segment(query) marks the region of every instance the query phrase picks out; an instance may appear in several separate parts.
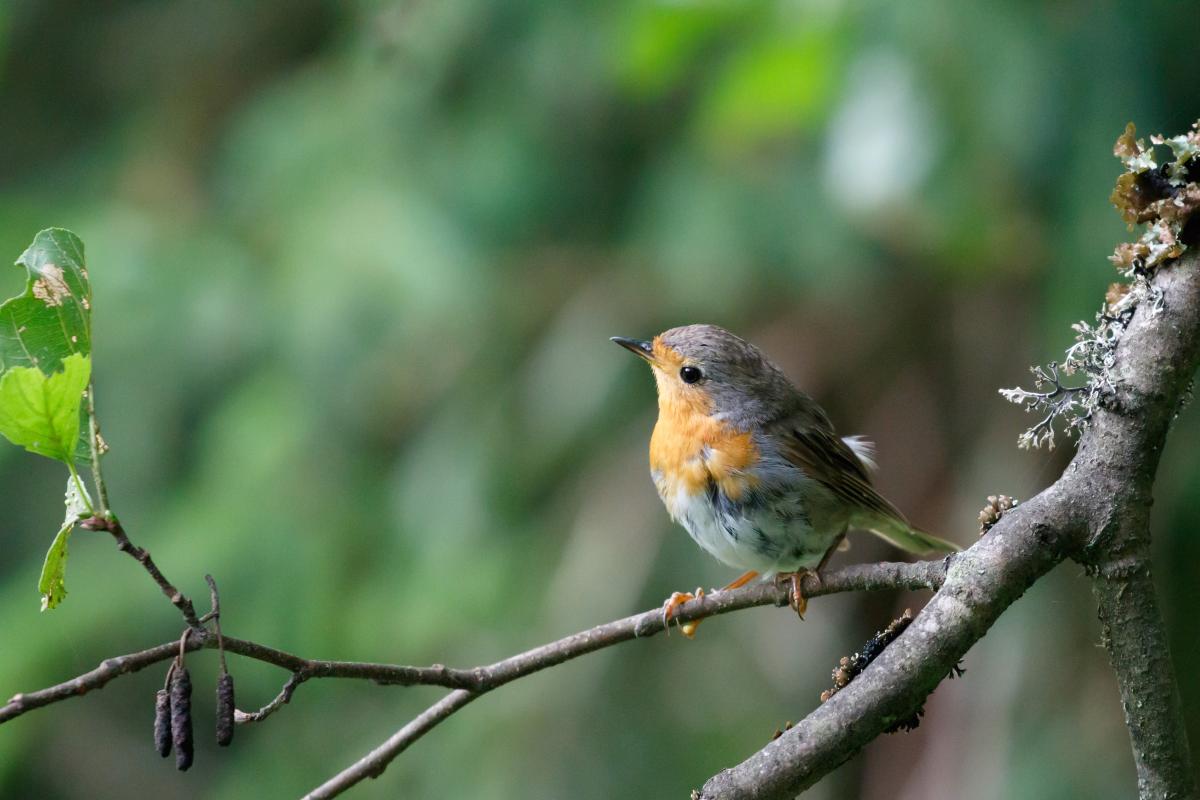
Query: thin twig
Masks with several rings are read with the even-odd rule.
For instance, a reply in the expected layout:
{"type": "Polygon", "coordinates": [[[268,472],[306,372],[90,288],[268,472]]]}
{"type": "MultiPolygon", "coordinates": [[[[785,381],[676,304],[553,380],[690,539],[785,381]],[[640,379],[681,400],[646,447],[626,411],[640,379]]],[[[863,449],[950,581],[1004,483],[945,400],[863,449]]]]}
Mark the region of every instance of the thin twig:
{"type": "MultiPolygon", "coordinates": [[[[424,667],[379,663],[308,659],[279,649],[230,636],[223,636],[224,648],[230,652],[277,666],[309,678],[362,679],[388,685],[429,685],[483,692],[527,675],[608,646],[663,632],[661,609],[654,609],[569,636],[487,666],[461,670],[438,664],[424,667]]],[[[945,560],[934,561],[853,565],[824,574],[820,581],[808,576],[802,584],[807,597],[851,591],[938,588],[946,573],[945,560]]],[[[14,696],[0,710],[0,724],[29,711],[99,689],[112,680],[176,656],[179,642],[173,641],[146,650],[105,660],[96,668],[55,686],[14,696]]],[[[731,591],[716,592],[681,605],[672,619],[682,622],[763,605],[786,606],[791,589],[768,583],[752,585],[731,591]]],[[[217,648],[217,635],[202,628],[192,630],[186,644],[186,650],[217,648]]]]}
{"type": "Polygon", "coordinates": [[[310,677],[303,672],[295,672],[289,678],[277,696],[267,704],[255,712],[243,712],[235,709],[234,717],[235,723],[239,725],[260,722],[264,720],[284,705],[289,703],[297,687],[310,677]]]}
{"type": "Polygon", "coordinates": [[[224,641],[222,633],[220,615],[220,604],[219,593],[214,579],[211,574],[206,574],[205,579],[210,588],[211,611],[200,619],[204,622],[210,620],[214,622],[214,627],[217,638],[217,644],[221,674],[227,674],[228,670],[226,662],[224,641]]]}
{"type": "Polygon", "coordinates": [[[167,580],[152,559],[148,551],[133,544],[128,537],[119,521],[113,517],[93,516],[79,525],[86,529],[96,531],[108,531],[114,538],[120,551],[127,553],[141,564],[160,588],[165,596],[177,607],[190,627],[198,631],[203,630],[202,624],[197,615],[192,601],[167,580]]]}
{"type": "Polygon", "coordinates": [[[462,689],[453,691],[427,709],[352,766],[344,770],[304,796],[304,800],[324,800],[341,794],[366,778],[375,778],[382,774],[390,762],[426,733],[451,715],[482,695],[482,693],[462,689]]]}

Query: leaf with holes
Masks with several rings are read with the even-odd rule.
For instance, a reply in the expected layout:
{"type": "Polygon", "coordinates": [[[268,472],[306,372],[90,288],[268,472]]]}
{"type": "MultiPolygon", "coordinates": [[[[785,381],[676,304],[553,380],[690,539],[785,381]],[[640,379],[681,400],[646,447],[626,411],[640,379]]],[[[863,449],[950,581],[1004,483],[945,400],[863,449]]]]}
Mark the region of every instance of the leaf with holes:
{"type": "Polygon", "coordinates": [[[73,475],[68,478],[65,500],[66,512],[63,524],[47,553],[39,580],[38,589],[42,596],[41,611],[55,608],[66,597],[65,576],[69,539],[75,525],[80,518],[92,512],[91,500],[82,484],[73,475]]]}
{"type": "Polygon", "coordinates": [[[32,243],[15,263],[27,269],[28,277],[25,292],[0,304],[0,373],[20,366],[35,367],[48,375],[61,371],[63,360],[73,354],[89,356],[91,351],[91,291],[85,260],[83,242],[71,232],[63,229],[51,228],[39,232],[32,243]]]}
{"type": "Polygon", "coordinates": [[[73,467],[76,448],[80,435],[83,393],[90,379],[91,362],[89,357],[76,353],[61,361],[62,371],[48,376],[36,368],[22,366],[9,368],[0,378],[0,433],[14,443],[34,453],[61,461],[73,467]]]}
{"type": "Polygon", "coordinates": [[[63,526],[55,537],[45,559],[38,586],[39,591],[42,595],[41,606],[42,611],[55,608],[66,597],[65,574],[68,541],[74,525],[63,526]]]}

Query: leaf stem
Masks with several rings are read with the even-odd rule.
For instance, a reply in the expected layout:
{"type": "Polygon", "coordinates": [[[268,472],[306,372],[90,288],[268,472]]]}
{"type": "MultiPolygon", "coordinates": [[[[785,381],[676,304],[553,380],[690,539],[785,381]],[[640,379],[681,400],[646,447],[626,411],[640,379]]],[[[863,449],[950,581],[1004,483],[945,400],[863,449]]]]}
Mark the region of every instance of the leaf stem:
{"type": "Polygon", "coordinates": [[[102,471],[101,462],[102,453],[100,447],[100,428],[95,408],[94,389],[94,383],[90,383],[86,392],[87,404],[87,412],[89,420],[89,441],[93,479],[96,489],[100,515],[108,518],[112,517],[107,490],[102,471]]]}

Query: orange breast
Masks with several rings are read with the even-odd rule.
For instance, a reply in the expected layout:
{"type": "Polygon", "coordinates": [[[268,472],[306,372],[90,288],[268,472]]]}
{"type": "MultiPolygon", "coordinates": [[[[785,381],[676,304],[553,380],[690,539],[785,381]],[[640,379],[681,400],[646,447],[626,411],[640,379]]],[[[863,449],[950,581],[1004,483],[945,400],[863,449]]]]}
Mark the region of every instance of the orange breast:
{"type": "Polygon", "coordinates": [[[652,470],[662,475],[664,485],[659,487],[665,498],[668,492],[673,495],[681,490],[690,495],[707,491],[711,480],[726,496],[735,501],[742,499],[758,480],[749,470],[758,461],[759,453],[749,432],[736,432],[699,409],[662,406],[650,444],[650,462],[652,470]]]}

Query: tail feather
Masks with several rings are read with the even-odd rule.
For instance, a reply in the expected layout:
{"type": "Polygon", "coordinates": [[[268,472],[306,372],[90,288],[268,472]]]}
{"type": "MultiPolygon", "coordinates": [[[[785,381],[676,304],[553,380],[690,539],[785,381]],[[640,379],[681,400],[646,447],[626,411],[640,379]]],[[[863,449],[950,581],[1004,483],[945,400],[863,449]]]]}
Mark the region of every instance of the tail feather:
{"type": "Polygon", "coordinates": [[[858,520],[858,524],[899,548],[917,555],[928,555],[957,552],[963,549],[956,544],[920,530],[901,519],[873,514],[871,518],[858,520]]]}

